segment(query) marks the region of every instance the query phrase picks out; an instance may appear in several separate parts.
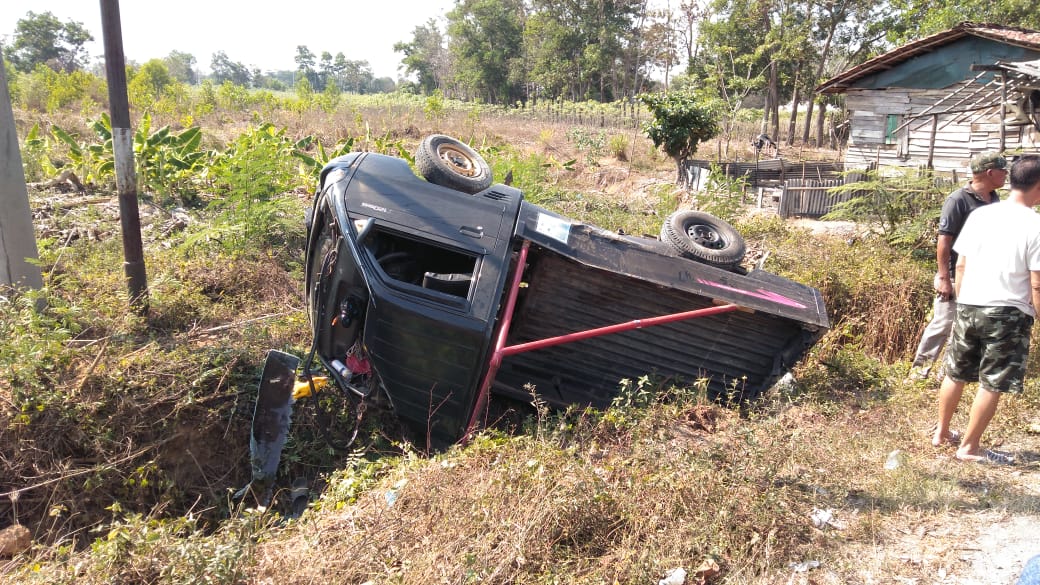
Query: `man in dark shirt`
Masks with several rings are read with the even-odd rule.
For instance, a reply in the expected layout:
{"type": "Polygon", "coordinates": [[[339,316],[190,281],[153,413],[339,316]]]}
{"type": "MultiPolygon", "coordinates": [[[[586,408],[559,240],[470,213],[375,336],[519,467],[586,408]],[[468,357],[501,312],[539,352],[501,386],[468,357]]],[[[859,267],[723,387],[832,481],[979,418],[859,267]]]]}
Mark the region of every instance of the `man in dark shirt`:
{"type": "Polygon", "coordinates": [[[981,206],[999,201],[996,189],[1004,186],[1007,176],[1007,160],[996,152],[985,152],[971,159],[972,180],[969,184],[956,190],[945,200],[939,222],[937,246],[937,272],[932,283],[936,292],[931,320],[924,330],[911,367],[910,379],[924,379],[928,377],[935,362],[941,354],[951,331],[956,307],[953,286],[953,277],[958,255],[952,250],[955,241],[970,213],[981,206]]]}

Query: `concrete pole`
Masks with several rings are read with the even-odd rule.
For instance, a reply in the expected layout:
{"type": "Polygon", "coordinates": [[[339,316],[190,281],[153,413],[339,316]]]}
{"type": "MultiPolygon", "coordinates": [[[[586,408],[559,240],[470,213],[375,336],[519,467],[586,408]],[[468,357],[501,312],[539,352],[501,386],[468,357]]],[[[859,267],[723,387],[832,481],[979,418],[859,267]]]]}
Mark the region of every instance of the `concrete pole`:
{"type": "Polygon", "coordinates": [[[105,53],[105,60],[113,138],[114,160],[120,212],[124,257],[124,271],[127,278],[131,307],[141,315],[148,313],[148,291],[141,233],[133,155],[125,64],[121,33],[121,24],[118,0],[100,0],[105,53]]]}
{"type": "Polygon", "coordinates": [[[36,288],[42,287],[42,276],[38,265],[34,263],[38,255],[18,139],[13,116],[5,70],[2,64],[2,54],[0,54],[0,285],[36,288]]]}

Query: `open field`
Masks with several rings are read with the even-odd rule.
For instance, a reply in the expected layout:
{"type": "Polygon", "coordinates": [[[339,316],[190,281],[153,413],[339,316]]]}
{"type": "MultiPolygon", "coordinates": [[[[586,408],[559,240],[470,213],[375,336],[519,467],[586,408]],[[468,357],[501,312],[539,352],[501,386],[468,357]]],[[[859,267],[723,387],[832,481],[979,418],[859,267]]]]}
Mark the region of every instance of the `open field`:
{"type": "MultiPolygon", "coordinates": [[[[52,136],[26,159],[43,184],[56,163],[76,169],[87,190],[67,185],[33,187],[30,194],[47,288],[37,294],[0,296],[0,528],[25,525],[34,544],[0,560],[0,578],[6,583],[561,583],[656,583],[677,566],[688,572],[685,583],[784,584],[1011,583],[1027,557],[1040,552],[1040,368],[1034,354],[1025,395],[1004,401],[985,440],[1019,457],[1015,467],[962,464],[928,442],[937,382],[905,382],[906,367],[929,307],[932,265],[925,254],[892,245],[866,225],[784,222],[737,192],[698,197],[673,188],[674,164],[634,128],[580,126],[455,105],[433,113],[421,102],[345,103],[335,110],[210,112],[192,119],[201,129],[200,147],[218,153],[187,174],[154,174],[141,199],[151,309],[145,317],[126,310],[116,199],[106,181],[89,182],[95,162],[76,160],[69,144],[52,136]],[[650,377],[627,381],[627,397],[606,411],[547,412],[535,398],[530,405],[503,404],[501,422],[469,445],[433,453],[409,438],[377,403],[372,406],[359,441],[348,452],[331,449],[322,434],[329,429],[311,407],[298,407],[280,486],[304,477],[310,487],[310,506],[299,520],[283,521],[287,497],[269,511],[238,507],[228,495],[248,480],[248,435],[256,384],[266,349],[306,352],[310,339],[302,287],[303,210],[312,197],[315,170],[291,152],[297,148],[312,156],[350,140],[351,149],[407,155],[428,133],[454,134],[480,150],[500,178],[509,172],[528,198],[565,215],[626,233],[657,233],[662,217],[679,206],[705,206],[733,221],[766,269],[821,289],[834,327],[784,383],[746,409],[708,402],[698,388],[676,388],[650,377]],[[886,470],[886,459],[898,449],[898,466],[886,470]]],[[[89,148],[96,113],[17,111],[19,135],[55,124],[89,148]]],[[[186,131],[180,115],[155,113],[150,127],[186,131]]],[[[750,130],[731,139],[731,149],[751,159],[750,130]]],[[[790,156],[828,160],[838,153],[805,150],[790,156]]],[[[954,423],[964,428],[965,404],[954,423]]]]}

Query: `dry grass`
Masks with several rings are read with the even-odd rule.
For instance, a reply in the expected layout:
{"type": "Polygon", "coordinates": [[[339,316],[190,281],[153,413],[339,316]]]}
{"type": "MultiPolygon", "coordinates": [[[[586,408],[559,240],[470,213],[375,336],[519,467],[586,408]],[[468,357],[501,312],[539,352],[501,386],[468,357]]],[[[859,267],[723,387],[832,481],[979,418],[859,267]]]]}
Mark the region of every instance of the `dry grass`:
{"type": "MultiPolygon", "coordinates": [[[[31,528],[35,548],[0,565],[0,580],[11,583],[517,583],[655,583],[672,567],[685,567],[689,583],[922,583],[967,575],[976,530],[1002,518],[1035,519],[1040,513],[1040,435],[1035,434],[1038,384],[1031,377],[1026,395],[1004,401],[986,440],[1018,453],[1023,463],[1015,471],[954,463],[948,451],[933,449],[924,435],[933,417],[935,384],[903,382],[907,359],[928,309],[928,269],[874,240],[811,234],[769,217],[742,220],[740,227],[753,246],[770,252],[765,267],[822,289],[835,327],[795,371],[796,384],[771,391],[754,407],[742,411],[704,402],[695,389],[667,389],[667,400],[602,412],[538,413],[513,434],[490,430],[468,446],[437,454],[418,453],[400,439],[391,423],[367,427],[358,453],[329,453],[305,407],[298,410],[285,475],[314,478],[316,499],[301,519],[285,523],[275,511],[246,510],[229,503],[226,493],[246,481],[248,428],[258,371],[267,347],[301,350],[308,342],[298,266],[291,249],[230,256],[210,248],[174,253],[147,232],[153,313],[147,322],[126,313],[114,230],[98,239],[68,237],[76,224],[104,225],[113,218],[87,213],[51,218],[59,245],[46,260],[52,303],[45,322],[4,304],[1,323],[22,326],[0,351],[21,351],[35,343],[39,363],[23,364],[0,380],[0,527],[17,520],[31,528]],[[885,459],[896,448],[904,454],[899,469],[884,470],[885,459]],[[813,510],[831,510],[833,522],[814,526],[813,510]],[[791,564],[819,560],[820,567],[801,574],[791,564]],[[81,328],[66,339],[55,331],[73,325],[81,328]]],[[[645,139],[630,134],[625,162],[606,156],[590,163],[567,135],[568,127],[509,119],[476,120],[466,112],[450,112],[432,121],[416,110],[377,109],[280,118],[292,133],[315,134],[330,142],[363,132],[409,142],[438,131],[559,161],[578,159],[574,171],[545,170],[546,204],[560,211],[631,231],[650,230],[662,208],[679,204],[680,195],[668,189],[672,162],[651,150],[645,139]]],[[[226,140],[249,119],[221,121],[226,140]]],[[[967,409],[960,410],[954,425],[963,428],[967,409]]],[[[648,379],[634,386],[656,389],[648,379]]]]}
{"type": "Polygon", "coordinates": [[[617,428],[609,415],[601,420],[576,415],[561,424],[570,428],[551,437],[485,439],[462,451],[408,465],[342,511],[315,515],[262,547],[253,578],[259,583],[289,573],[295,583],[380,581],[397,575],[401,583],[480,582],[507,583],[546,583],[559,578],[571,583],[640,582],[674,567],[712,561],[731,574],[760,574],[779,558],[790,558],[806,545],[809,530],[796,520],[797,508],[780,504],[809,498],[775,476],[788,456],[759,444],[759,437],[730,412],[708,404],[657,410],[630,427],[617,428]],[[302,548],[322,551],[304,567],[286,551],[302,548]]]}

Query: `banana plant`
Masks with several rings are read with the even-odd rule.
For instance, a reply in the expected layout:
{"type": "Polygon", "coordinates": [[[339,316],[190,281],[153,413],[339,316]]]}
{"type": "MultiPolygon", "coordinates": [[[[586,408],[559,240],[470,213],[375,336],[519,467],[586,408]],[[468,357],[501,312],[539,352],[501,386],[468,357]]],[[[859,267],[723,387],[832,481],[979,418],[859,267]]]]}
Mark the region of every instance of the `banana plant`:
{"type": "Polygon", "coordinates": [[[134,136],[134,153],[138,172],[139,182],[150,189],[165,191],[177,186],[184,187],[183,181],[191,179],[190,174],[209,154],[200,148],[202,135],[200,127],[193,126],[178,133],[172,132],[167,125],[151,133],[151,116],[146,114],[134,136]]]}
{"type": "Polygon", "coordinates": [[[331,151],[326,151],[321,143],[312,136],[307,136],[293,144],[293,156],[300,160],[305,172],[316,178],[326,163],[333,159],[346,154],[352,152],[355,140],[352,136],[340,141],[331,151]],[[313,156],[307,152],[313,144],[317,151],[313,156]]]}
{"type": "Polygon", "coordinates": [[[80,140],[57,125],[51,125],[51,135],[56,139],[68,147],[68,155],[72,162],[74,172],[86,182],[97,184],[107,180],[111,180],[114,176],[114,168],[111,155],[111,142],[109,138],[107,152],[104,145],[80,140]]]}
{"type": "Polygon", "coordinates": [[[29,131],[23,143],[23,169],[27,180],[38,180],[56,175],[58,171],[51,160],[49,155],[52,146],[47,136],[42,132],[38,122],[29,131]]]}
{"type": "MultiPolygon", "coordinates": [[[[194,126],[179,132],[171,132],[169,125],[151,133],[152,118],[146,113],[132,139],[132,145],[139,190],[158,191],[169,194],[176,190],[182,190],[181,197],[188,197],[189,188],[188,183],[193,179],[193,175],[209,157],[210,152],[200,149],[202,135],[200,127],[194,126]]],[[[97,162],[97,171],[102,174],[114,173],[113,134],[110,117],[106,112],[90,125],[101,141],[85,148],[97,162]]]]}

